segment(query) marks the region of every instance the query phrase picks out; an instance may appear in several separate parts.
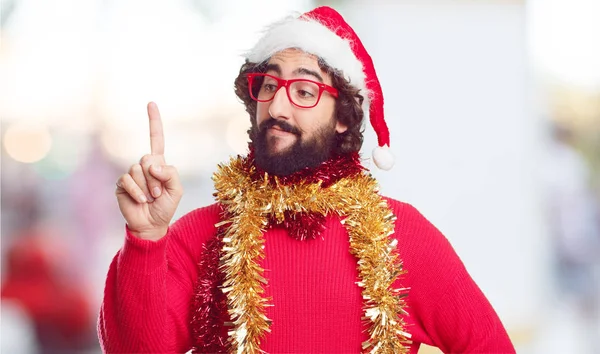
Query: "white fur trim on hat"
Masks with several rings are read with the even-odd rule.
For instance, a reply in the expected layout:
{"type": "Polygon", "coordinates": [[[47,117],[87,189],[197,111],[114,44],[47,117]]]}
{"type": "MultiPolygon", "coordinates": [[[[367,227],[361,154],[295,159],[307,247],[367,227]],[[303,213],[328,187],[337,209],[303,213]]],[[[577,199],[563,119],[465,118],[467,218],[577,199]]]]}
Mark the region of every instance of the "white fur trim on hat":
{"type": "Polygon", "coordinates": [[[369,120],[370,94],[366,87],[366,80],[362,63],[353,53],[350,41],[342,38],[321,23],[313,19],[289,17],[268,27],[265,34],[245,56],[250,62],[260,63],[266,60],[276,53],[289,48],[296,48],[323,59],[332,68],[342,71],[345,78],[350,84],[359,89],[364,99],[362,106],[365,122],[369,120]]]}

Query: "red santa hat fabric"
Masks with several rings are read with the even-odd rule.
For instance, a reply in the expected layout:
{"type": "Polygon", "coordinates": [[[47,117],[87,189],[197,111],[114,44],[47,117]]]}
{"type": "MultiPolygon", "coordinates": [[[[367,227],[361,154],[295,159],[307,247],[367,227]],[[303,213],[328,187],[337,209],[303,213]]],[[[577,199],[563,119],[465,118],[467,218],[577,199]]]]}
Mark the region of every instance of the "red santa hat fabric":
{"type": "Polygon", "coordinates": [[[394,160],[389,148],[390,142],[389,131],[385,121],[383,108],[384,100],[380,84],[371,58],[356,33],[337,11],[329,7],[319,7],[298,17],[290,17],[275,23],[269,27],[264,35],[251,51],[246,54],[246,59],[251,62],[258,63],[265,61],[277,52],[290,48],[296,48],[319,57],[324,60],[327,65],[341,71],[348,82],[359,89],[364,98],[363,105],[364,119],[369,119],[377,135],[379,146],[373,150],[373,159],[378,168],[388,170],[392,168],[394,160]]]}

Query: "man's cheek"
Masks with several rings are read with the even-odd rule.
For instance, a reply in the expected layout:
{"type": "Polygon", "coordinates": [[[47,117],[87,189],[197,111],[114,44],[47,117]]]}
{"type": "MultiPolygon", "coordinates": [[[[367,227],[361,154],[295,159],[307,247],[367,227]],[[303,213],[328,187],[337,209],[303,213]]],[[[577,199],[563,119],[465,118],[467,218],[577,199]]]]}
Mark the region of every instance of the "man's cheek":
{"type": "Polygon", "coordinates": [[[257,105],[256,114],[256,119],[259,125],[262,121],[263,121],[270,117],[269,116],[268,106],[264,104],[259,104],[257,105]]]}

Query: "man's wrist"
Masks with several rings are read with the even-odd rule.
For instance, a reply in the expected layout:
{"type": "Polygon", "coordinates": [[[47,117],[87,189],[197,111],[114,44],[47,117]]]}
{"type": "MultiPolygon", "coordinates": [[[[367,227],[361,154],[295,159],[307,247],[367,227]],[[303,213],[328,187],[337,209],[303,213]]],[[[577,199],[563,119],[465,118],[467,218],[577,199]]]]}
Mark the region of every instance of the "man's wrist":
{"type": "Polygon", "coordinates": [[[166,236],[168,229],[168,227],[163,227],[165,228],[161,228],[152,230],[139,231],[129,228],[131,234],[136,237],[141,239],[153,241],[157,241],[161,239],[165,236],[166,236]]]}

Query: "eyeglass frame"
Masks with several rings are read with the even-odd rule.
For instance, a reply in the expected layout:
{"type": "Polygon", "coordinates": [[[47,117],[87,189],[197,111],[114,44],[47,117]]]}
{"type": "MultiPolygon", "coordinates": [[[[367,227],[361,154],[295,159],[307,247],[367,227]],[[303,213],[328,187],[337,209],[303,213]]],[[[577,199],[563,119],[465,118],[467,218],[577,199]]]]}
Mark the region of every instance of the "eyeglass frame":
{"type": "Polygon", "coordinates": [[[286,93],[289,100],[293,105],[302,108],[313,108],[317,106],[324,91],[332,95],[333,97],[338,98],[339,94],[337,89],[329,85],[316,81],[302,78],[286,80],[266,73],[247,73],[249,95],[252,99],[258,102],[271,102],[281,87],[285,87],[286,93]],[[289,86],[295,82],[309,82],[315,84],[319,87],[319,91],[317,99],[314,105],[310,106],[303,106],[294,102],[290,95],[289,86]],[[255,77],[264,77],[267,76],[277,81],[277,88],[274,92],[273,97],[267,100],[259,100],[252,91],[252,84],[255,77]]]}

